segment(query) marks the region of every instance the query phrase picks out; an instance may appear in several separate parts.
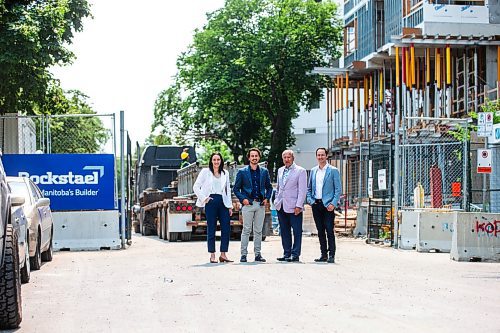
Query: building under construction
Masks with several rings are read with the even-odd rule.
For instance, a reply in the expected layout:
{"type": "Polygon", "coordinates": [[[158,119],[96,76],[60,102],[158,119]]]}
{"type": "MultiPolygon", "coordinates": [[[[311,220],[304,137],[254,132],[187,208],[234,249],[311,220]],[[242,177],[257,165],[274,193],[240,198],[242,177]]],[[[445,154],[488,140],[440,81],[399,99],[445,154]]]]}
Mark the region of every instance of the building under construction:
{"type": "Polygon", "coordinates": [[[493,148],[493,166],[500,166],[500,148],[486,138],[480,138],[469,130],[475,123],[475,113],[482,111],[484,105],[499,98],[500,66],[500,5],[498,1],[474,0],[470,1],[348,0],[344,4],[344,49],[343,66],[336,68],[316,68],[314,72],[330,76],[331,84],[327,91],[328,138],[331,161],[339,167],[343,176],[343,185],[347,206],[358,212],[357,223],[374,239],[393,239],[395,208],[417,207],[430,207],[436,209],[476,210],[500,212],[500,169],[493,167],[492,175],[480,175],[475,172],[475,153],[479,147],[493,148]]]}

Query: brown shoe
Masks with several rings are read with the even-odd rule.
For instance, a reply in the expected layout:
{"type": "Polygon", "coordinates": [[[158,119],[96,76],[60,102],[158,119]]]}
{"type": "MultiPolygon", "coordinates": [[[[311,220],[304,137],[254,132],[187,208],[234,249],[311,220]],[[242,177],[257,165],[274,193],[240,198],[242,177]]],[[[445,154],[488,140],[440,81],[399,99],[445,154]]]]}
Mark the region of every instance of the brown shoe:
{"type": "Polygon", "coordinates": [[[229,258],[224,258],[221,256],[220,255],[219,260],[221,263],[227,262],[230,263],[234,261],[227,259],[229,258]]]}

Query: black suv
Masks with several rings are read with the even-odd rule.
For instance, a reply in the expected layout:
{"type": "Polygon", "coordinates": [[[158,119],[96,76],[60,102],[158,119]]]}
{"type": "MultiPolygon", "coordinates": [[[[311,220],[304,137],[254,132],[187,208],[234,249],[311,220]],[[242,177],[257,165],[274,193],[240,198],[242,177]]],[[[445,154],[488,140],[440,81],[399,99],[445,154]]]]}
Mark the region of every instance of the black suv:
{"type": "Polygon", "coordinates": [[[20,267],[18,245],[18,231],[15,230],[11,222],[11,199],[10,190],[6,181],[6,177],[0,157],[0,329],[12,329],[18,327],[22,319],[21,288],[20,267]]]}

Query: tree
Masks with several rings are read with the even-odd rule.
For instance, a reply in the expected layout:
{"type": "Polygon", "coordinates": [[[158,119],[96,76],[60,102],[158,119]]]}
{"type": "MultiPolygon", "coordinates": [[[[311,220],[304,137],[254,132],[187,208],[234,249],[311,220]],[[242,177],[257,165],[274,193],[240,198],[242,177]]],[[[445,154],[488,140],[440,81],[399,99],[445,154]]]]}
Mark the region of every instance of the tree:
{"type": "Polygon", "coordinates": [[[53,110],[53,114],[62,114],[62,117],[50,117],[51,153],[97,153],[102,152],[111,136],[110,129],[106,129],[100,117],[91,115],[96,114],[88,102],[88,96],[77,90],[72,90],[65,93],[58,87],[53,87],[49,96],[53,98],[52,105],[57,105],[57,108],[53,110]],[[83,114],[88,116],[71,116],[83,114]]]}
{"type": "MultiPolygon", "coordinates": [[[[330,57],[338,57],[342,26],[337,17],[337,6],[333,1],[295,0],[227,0],[224,8],[208,15],[208,23],[200,30],[195,32],[194,41],[188,50],[179,57],[177,66],[179,71],[175,85],[176,89],[188,97],[181,100],[189,104],[172,113],[179,115],[186,127],[194,131],[197,135],[222,140],[231,150],[236,160],[245,155],[245,151],[252,146],[262,147],[267,156],[271,172],[276,165],[281,165],[281,152],[294,142],[290,123],[297,115],[301,104],[310,109],[312,103],[321,97],[321,89],[324,84],[323,78],[306,74],[315,66],[326,66],[330,57]]],[[[155,111],[155,117],[160,122],[167,110],[155,111]]]]}
{"type": "Polygon", "coordinates": [[[51,66],[69,64],[75,55],[66,47],[71,43],[74,33],[82,30],[82,19],[90,16],[90,8],[86,0],[52,0],[48,1],[30,0],[0,0],[0,114],[20,111],[29,114],[34,114],[37,107],[47,102],[46,95],[53,79],[51,74],[48,70],[51,66]]]}
{"type": "Polygon", "coordinates": [[[148,145],[172,145],[172,139],[164,134],[160,134],[156,135],[152,133],[151,133],[147,139],[145,140],[145,144],[148,145]]]}
{"type": "Polygon", "coordinates": [[[202,152],[198,157],[198,161],[203,165],[208,165],[210,157],[212,153],[217,152],[221,153],[225,163],[232,161],[232,155],[226,144],[220,141],[208,140],[203,140],[201,143],[202,152]]]}

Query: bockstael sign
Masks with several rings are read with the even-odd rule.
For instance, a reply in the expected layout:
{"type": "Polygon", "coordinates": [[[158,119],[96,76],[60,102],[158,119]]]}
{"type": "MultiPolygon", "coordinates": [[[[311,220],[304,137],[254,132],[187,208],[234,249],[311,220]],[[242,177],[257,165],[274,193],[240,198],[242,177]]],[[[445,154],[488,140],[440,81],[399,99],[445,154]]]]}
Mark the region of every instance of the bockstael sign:
{"type": "Polygon", "coordinates": [[[8,176],[27,177],[38,185],[44,196],[51,199],[51,209],[57,211],[94,210],[110,210],[115,209],[114,164],[114,155],[110,154],[27,154],[23,155],[5,154],[3,158],[5,170],[8,176]]]}

